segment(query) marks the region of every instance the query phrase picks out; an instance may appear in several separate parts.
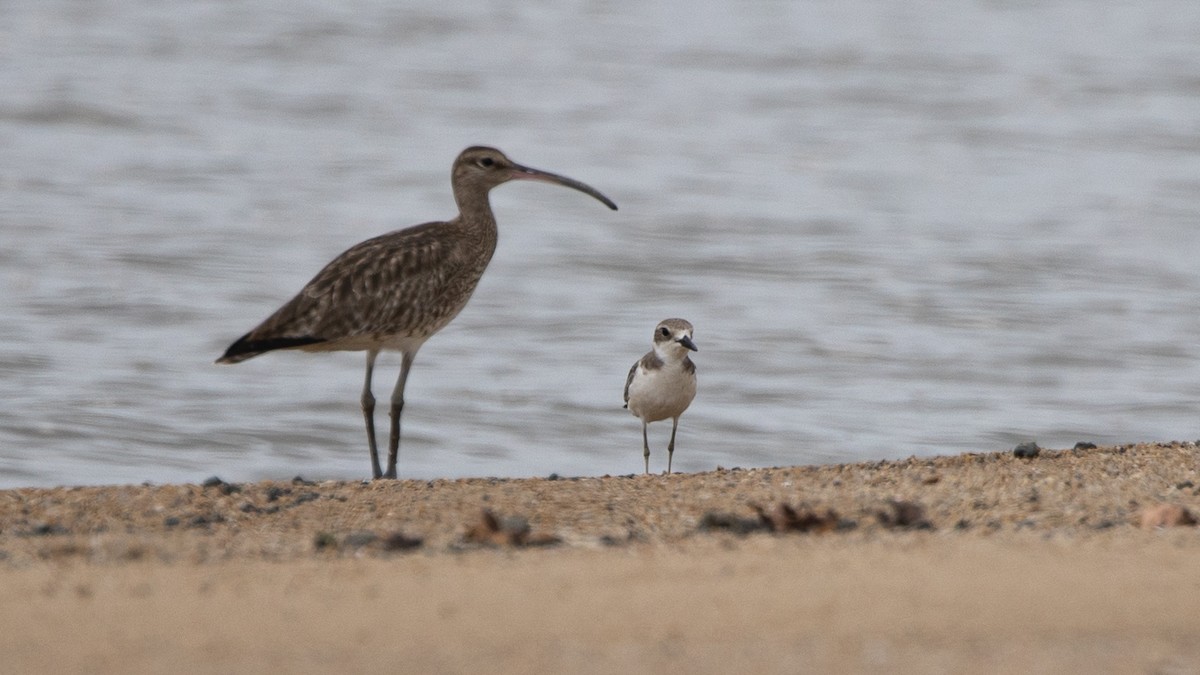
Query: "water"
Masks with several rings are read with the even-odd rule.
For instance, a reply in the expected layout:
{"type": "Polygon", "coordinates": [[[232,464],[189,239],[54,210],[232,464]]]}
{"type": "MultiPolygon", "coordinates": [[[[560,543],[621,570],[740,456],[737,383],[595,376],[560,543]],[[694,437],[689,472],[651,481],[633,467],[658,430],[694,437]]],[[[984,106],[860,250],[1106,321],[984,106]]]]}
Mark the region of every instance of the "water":
{"type": "MultiPolygon", "coordinates": [[[[1200,227],[1200,5],[1190,0],[927,3],[740,2],[645,3],[626,0],[476,4],[428,2],[256,3],[21,0],[5,3],[0,33],[0,486],[290,478],[361,478],[369,469],[358,407],[362,354],[271,354],[231,368],[211,364],[226,346],[296,292],[325,262],[359,239],[452,214],[448,165],[466,144],[496,144],[518,161],[587,181],[621,204],[616,214],[578,193],[545,185],[512,183],[493,192],[502,241],[482,284],[462,316],[423,347],[409,383],[400,473],[416,477],[628,473],[641,469],[639,424],[620,407],[624,376],[661,318],[681,315],[696,324],[701,394],[682,422],[675,466],[680,470],[858,460],[1008,448],[1030,437],[1045,445],[1196,438],[1200,393],[1200,227]]],[[[381,357],[375,394],[386,400],[399,360],[381,357]]],[[[662,469],[669,426],[652,425],[653,468],[662,469]]]]}

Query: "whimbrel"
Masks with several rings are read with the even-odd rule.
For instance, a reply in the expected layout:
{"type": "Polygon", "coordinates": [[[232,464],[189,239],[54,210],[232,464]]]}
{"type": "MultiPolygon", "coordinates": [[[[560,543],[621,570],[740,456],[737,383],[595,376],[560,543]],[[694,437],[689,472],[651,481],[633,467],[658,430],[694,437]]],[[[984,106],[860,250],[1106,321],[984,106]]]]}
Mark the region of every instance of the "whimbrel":
{"type": "Polygon", "coordinates": [[[217,363],[236,363],[275,349],[297,349],[305,351],[366,351],[365,379],[361,399],[374,478],[395,478],[406,380],[417,352],[426,340],[453,320],[467,303],[496,249],[498,232],[488,196],[490,189],[511,180],[532,180],[554,183],[586,193],[616,211],[617,205],[595,189],[577,180],[519,165],[494,148],[477,146],[464,149],[452,166],[451,184],[459,214],[447,221],[426,223],[375,237],[351,247],[323,268],[294,298],[229,347],[217,363]],[[383,350],[399,351],[402,356],[401,370],[391,396],[389,449],[386,472],[381,469],[375,436],[372,376],[376,357],[383,350]]]}
{"type": "Polygon", "coordinates": [[[625,407],[643,422],[645,471],[648,475],[650,453],[647,435],[648,423],[672,418],[673,424],[668,450],[667,474],[671,474],[671,467],[679,418],[695,398],[697,384],[695,364],[689,359],[688,351],[699,351],[692,339],[694,327],[686,320],[675,318],[662,321],[654,328],[653,349],[632,366],[627,377],[624,393],[625,407]]]}

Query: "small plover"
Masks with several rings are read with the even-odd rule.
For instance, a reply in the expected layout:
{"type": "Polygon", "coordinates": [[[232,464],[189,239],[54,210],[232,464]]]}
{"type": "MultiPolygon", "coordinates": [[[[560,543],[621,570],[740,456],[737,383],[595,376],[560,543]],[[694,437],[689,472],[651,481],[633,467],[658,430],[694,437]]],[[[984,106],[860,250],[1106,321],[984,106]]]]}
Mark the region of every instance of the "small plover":
{"type": "Polygon", "coordinates": [[[627,377],[624,393],[625,406],[635,416],[642,420],[645,470],[648,475],[650,453],[647,435],[648,423],[671,418],[673,423],[668,449],[668,475],[670,473],[679,418],[694,399],[696,392],[696,369],[688,354],[689,351],[699,351],[692,339],[693,327],[687,320],[672,318],[660,322],[654,330],[653,349],[632,366],[627,377]]]}

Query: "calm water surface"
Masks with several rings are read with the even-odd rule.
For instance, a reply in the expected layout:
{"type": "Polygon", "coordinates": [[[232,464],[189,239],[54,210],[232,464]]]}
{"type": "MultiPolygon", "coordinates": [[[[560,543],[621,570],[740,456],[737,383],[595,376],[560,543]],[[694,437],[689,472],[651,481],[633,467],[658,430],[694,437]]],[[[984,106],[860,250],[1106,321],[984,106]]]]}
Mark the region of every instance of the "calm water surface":
{"type": "MultiPolygon", "coordinates": [[[[363,355],[271,354],[231,368],[212,365],[224,347],[294,294],[323,264],[351,244],[381,232],[454,214],[447,176],[452,159],[466,144],[492,143],[522,162],[587,181],[621,204],[616,214],[578,193],[539,184],[506,184],[492,193],[502,239],[489,271],[464,314],[422,349],[409,382],[401,473],[415,477],[627,473],[641,470],[639,423],[620,407],[625,374],[661,318],[680,315],[695,323],[702,391],[681,425],[676,467],[683,470],[857,460],[1007,448],[1029,438],[1045,446],[1200,437],[1200,4],[1191,0],[920,3],[742,2],[643,3],[625,0],[478,5],[435,2],[250,3],[20,0],[4,4],[0,36],[0,486],[290,478],[361,478],[369,468],[358,406],[363,355]]],[[[669,426],[652,425],[653,467],[662,469],[669,426]]],[[[385,400],[399,364],[381,357],[376,394],[385,400]]]]}

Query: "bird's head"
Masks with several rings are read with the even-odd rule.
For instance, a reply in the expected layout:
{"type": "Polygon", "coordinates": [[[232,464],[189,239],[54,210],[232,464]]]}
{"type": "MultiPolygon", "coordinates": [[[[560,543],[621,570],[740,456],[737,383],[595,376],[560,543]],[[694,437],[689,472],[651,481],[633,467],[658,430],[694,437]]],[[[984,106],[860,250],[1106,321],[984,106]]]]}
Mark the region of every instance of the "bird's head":
{"type": "Polygon", "coordinates": [[[529,180],[553,183],[577,190],[595,198],[614,210],[618,209],[616,204],[592,187],[570,178],[524,166],[512,161],[498,149],[484,146],[472,146],[462,151],[455,161],[452,170],[452,181],[456,197],[462,206],[462,199],[477,196],[484,196],[492,188],[512,180],[529,180]]]}

